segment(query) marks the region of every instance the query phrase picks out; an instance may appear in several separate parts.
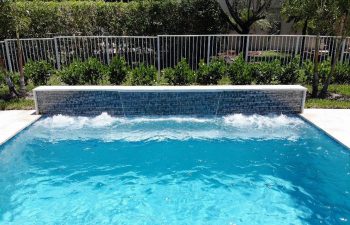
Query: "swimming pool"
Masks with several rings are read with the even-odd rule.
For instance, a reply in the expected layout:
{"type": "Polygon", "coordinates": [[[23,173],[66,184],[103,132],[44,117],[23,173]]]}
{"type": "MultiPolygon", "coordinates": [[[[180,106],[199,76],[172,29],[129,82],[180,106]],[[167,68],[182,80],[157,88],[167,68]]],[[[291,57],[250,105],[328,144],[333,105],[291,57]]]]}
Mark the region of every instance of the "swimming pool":
{"type": "Polygon", "coordinates": [[[43,118],[22,132],[0,148],[0,224],[221,224],[350,224],[350,151],[298,117],[279,115],[262,116],[237,114],[221,117],[196,118],[192,117],[112,117],[104,113],[96,117],[79,117],[57,116],[43,118]]]}

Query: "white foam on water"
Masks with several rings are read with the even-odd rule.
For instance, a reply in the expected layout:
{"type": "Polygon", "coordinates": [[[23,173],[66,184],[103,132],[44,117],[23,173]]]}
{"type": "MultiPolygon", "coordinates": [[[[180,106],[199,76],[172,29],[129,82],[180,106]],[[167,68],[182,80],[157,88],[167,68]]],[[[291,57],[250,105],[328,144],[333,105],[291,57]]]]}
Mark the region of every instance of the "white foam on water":
{"type": "Polygon", "coordinates": [[[301,119],[294,117],[289,117],[285,115],[267,115],[269,116],[255,115],[257,114],[252,115],[234,114],[235,115],[230,115],[223,118],[225,124],[228,125],[240,128],[256,128],[260,129],[271,128],[277,128],[293,126],[293,127],[304,124],[304,123],[301,119]]]}
{"type": "Polygon", "coordinates": [[[40,120],[34,126],[36,137],[46,140],[54,141],[67,140],[86,140],[95,139],[107,142],[114,141],[126,141],[130,142],[147,141],[182,140],[187,140],[191,139],[204,140],[237,139],[261,139],[265,140],[278,139],[285,139],[291,141],[296,141],[300,135],[299,129],[304,123],[300,118],[283,115],[270,115],[266,116],[258,115],[250,115],[236,114],[223,117],[214,118],[178,117],[137,117],[133,118],[119,117],[113,117],[103,112],[101,115],[94,117],[74,117],[58,115],[40,120]]]}

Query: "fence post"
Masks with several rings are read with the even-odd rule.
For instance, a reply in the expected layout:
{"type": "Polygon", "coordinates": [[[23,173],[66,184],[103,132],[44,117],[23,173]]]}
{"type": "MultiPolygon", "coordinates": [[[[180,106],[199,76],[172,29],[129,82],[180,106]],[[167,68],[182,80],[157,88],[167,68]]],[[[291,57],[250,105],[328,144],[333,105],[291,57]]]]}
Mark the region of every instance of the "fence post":
{"type": "Polygon", "coordinates": [[[248,34],[247,36],[247,40],[245,52],[246,52],[245,57],[245,61],[248,62],[249,49],[250,39],[249,40],[250,36],[248,34]]]}
{"type": "Polygon", "coordinates": [[[59,53],[57,41],[57,37],[54,37],[54,43],[55,51],[56,61],[57,69],[60,70],[61,68],[60,56],[59,53]]]}
{"type": "Polygon", "coordinates": [[[341,50],[340,63],[343,63],[344,60],[344,56],[346,43],[347,40],[345,38],[343,41],[341,50]]]}
{"type": "Polygon", "coordinates": [[[209,66],[210,60],[210,54],[211,40],[211,36],[208,36],[208,44],[207,59],[207,63],[209,66]]]}
{"type": "Polygon", "coordinates": [[[10,56],[10,52],[8,44],[8,40],[4,40],[5,46],[6,56],[7,60],[8,68],[10,72],[13,72],[12,64],[10,56]]]}
{"type": "Polygon", "coordinates": [[[157,39],[157,56],[158,66],[157,64],[158,69],[158,73],[157,80],[160,81],[161,69],[160,61],[161,63],[160,56],[161,58],[160,53],[160,37],[158,34],[157,39]]]}
{"type": "Polygon", "coordinates": [[[297,38],[295,51],[294,56],[295,57],[298,53],[299,51],[300,37],[299,35],[297,38]]]}
{"type": "Polygon", "coordinates": [[[107,58],[107,63],[109,66],[110,62],[109,49],[108,43],[109,45],[108,38],[107,36],[105,39],[106,45],[105,43],[106,52],[107,56],[106,54],[107,58]]]}

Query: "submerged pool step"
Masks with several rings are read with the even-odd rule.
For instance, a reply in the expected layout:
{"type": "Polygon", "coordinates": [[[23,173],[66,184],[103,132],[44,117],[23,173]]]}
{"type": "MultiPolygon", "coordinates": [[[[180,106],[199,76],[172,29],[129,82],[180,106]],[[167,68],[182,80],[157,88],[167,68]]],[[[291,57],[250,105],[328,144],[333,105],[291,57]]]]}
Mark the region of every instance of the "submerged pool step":
{"type": "Polygon", "coordinates": [[[306,95],[306,88],[298,85],[263,85],[253,86],[140,86],[43,86],[33,89],[37,114],[53,115],[57,114],[70,115],[93,116],[106,112],[111,115],[118,116],[137,116],[170,115],[221,116],[235,113],[252,114],[263,114],[274,113],[295,114],[303,112],[306,95]]]}

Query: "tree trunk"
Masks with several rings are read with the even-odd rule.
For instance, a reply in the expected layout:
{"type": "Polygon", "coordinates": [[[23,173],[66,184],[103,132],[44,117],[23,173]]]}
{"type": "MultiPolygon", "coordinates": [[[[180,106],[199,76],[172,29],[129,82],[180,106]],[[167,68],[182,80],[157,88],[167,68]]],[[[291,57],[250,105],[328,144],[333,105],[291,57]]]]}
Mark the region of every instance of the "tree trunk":
{"type": "Polygon", "coordinates": [[[16,35],[17,49],[18,63],[19,71],[20,79],[19,77],[20,89],[20,94],[23,98],[26,94],[26,87],[24,74],[23,63],[23,54],[21,42],[20,42],[18,29],[16,29],[16,35]]]}
{"type": "Polygon", "coordinates": [[[312,86],[312,97],[315,98],[318,96],[318,92],[319,78],[319,53],[320,41],[320,37],[319,33],[316,37],[315,49],[314,60],[314,70],[312,86]]]}
{"type": "Polygon", "coordinates": [[[242,55],[244,59],[246,59],[248,52],[245,50],[247,50],[248,40],[248,36],[246,36],[250,33],[250,29],[245,29],[241,34],[244,36],[241,36],[241,43],[239,51],[242,55]]]}
{"type": "Polygon", "coordinates": [[[302,65],[304,55],[303,52],[304,54],[305,43],[306,37],[305,35],[307,34],[308,20],[309,19],[306,19],[303,25],[302,34],[301,47],[301,51],[300,51],[301,53],[300,60],[299,64],[302,65]]]}
{"type": "Polygon", "coordinates": [[[332,78],[335,74],[336,66],[337,64],[339,59],[342,46],[342,44],[345,40],[346,37],[345,36],[343,31],[344,29],[346,19],[347,21],[347,16],[343,16],[341,21],[339,33],[341,36],[340,41],[338,37],[336,37],[336,46],[335,51],[337,51],[333,54],[331,70],[326,79],[323,85],[323,87],[320,93],[319,97],[324,98],[326,97],[328,92],[328,88],[330,84],[332,78]]]}
{"type": "Polygon", "coordinates": [[[19,93],[16,91],[15,86],[12,81],[10,77],[8,76],[7,71],[5,66],[5,62],[4,58],[0,57],[0,70],[4,75],[9,91],[11,97],[13,97],[14,96],[19,97],[19,93]]]}

